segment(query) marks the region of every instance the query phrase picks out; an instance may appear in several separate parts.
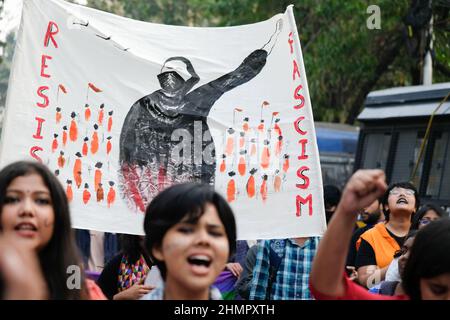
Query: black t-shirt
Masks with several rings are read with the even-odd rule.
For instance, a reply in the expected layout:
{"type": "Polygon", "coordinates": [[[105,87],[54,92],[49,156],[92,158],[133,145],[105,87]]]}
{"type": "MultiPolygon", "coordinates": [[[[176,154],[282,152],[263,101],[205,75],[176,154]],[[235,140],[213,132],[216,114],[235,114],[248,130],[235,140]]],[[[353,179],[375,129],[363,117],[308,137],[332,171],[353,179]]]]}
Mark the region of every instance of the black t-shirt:
{"type": "MultiPolygon", "coordinates": [[[[366,240],[362,239],[361,240],[360,246],[359,248],[356,256],[355,267],[358,268],[369,265],[377,265],[375,253],[372,247],[366,240]]],[[[402,247],[404,242],[405,237],[399,237],[395,235],[386,228],[387,231],[390,236],[397,242],[400,247],[402,247]]]]}
{"type": "Polygon", "coordinates": [[[361,235],[365,232],[373,227],[373,225],[366,225],[366,226],[356,229],[351,239],[350,244],[349,250],[347,258],[346,266],[355,266],[356,264],[356,259],[357,253],[356,244],[361,235]]]}
{"type": "Polygon", "coordinates": [[[120,265],[123,255],[124,254],[120,253],[110,260],[104,268],[97,281],[97,284],[108,299],[112,300],[114,295],[118,293],[118,276],[120,265]]]}

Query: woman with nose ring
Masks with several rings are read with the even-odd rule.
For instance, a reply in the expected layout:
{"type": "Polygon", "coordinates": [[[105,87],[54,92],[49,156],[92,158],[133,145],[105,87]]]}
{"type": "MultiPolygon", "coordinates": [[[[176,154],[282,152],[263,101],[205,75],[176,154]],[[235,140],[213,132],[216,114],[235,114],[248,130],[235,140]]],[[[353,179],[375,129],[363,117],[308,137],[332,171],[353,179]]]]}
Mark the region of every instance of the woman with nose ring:
{"type": "Polygon", "coordinates": [[[385,279],[386,273],[395,253],[402,247],[404,240],[410,229],[413,216],[419,206],[419,199],[416,188],[409,182],[393,183],[386,191],[381,200],[385,217],[385,221],[377,224],[371,229],[362,234],[357,243],[358,250],[355,264],[358,274],[358,282],[365,287],[369,288],[377,284],[385,279]]]}
{"type": "Polygon", "coordinates": [[[227,202],[209,185],[193,183],[186,183],[175,185],[163,191],[154,198],[147,208],[144,225],[146,248],[160,271],[164,283],[140,299],[147,300],[195,300],[222,299],[219,290],[211,286],[225,266],[230,255],[235,251],[236,235],[236,227],[233,213],[227,202]]]}

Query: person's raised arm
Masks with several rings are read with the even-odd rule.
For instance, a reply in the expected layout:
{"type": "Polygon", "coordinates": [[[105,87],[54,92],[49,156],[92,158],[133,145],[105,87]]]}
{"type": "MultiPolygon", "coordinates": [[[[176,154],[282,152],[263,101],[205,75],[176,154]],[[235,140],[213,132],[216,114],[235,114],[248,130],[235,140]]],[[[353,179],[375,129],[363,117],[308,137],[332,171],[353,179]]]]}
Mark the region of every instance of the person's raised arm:
{"type": "Polygon", "coordinates": [[[310,276],[310,285],[318,292],[325,295],[335,297],[339,297],[345,295],[344,274],[345,264],[354,225],[356,221],[359,210],[366,207],[382,195],[386,189],[385,175],[383,171],[379,170],[358,170],[350,179],[343,192],[341,200],[330,222],[327,230],[319,246],[319,248],[314,260],[312,270],[310,276]]]}
{"type": "Polygon", "coordinates": [[[281,18],[277,23],[274,32],[263,46],[259,49],[257,49],[250,53],[236,69],[227,73],[216,79],[197,88],[188,94],[188,100],[197,102],[193,108],[199,108],[199,112],[203,111],[207,114],[214,103],[218,99],[225,93],[251,80],[257,76],[265,66],[267,58],[276,44],[283,25],[281,18]]]}

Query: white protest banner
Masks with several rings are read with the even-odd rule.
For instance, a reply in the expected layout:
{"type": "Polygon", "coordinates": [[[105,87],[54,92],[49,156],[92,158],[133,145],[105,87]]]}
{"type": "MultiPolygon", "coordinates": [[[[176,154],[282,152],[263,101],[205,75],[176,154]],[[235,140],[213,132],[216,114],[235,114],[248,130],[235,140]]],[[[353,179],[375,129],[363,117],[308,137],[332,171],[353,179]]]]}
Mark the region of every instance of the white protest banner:
{"type": "Polygon", "coordinates": [[[221,28],[178,27],[137,21],[57,0],[26,0],[13,63],[1,147],[1,165],[24,159],[41,161],[55,172],[66,190],[70,202],[74,227],[102,231],[137,234],[143,234],[142,223],[146,206],[159,191],[173,184],[188,181],[202,181],[213,185],[230,203],[236,215],[239,239],[279,238],[321,235],[326,227],[324,214],[321,175],[313,118],[304,65],[292,7],[264,22],[241,26],[221,28]]]}

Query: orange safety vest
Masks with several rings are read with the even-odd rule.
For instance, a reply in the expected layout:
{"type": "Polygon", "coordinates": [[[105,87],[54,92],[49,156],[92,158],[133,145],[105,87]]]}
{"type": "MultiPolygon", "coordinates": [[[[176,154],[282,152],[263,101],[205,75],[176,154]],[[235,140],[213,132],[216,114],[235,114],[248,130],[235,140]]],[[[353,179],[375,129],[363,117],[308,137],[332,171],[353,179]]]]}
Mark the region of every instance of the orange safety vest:
{"type": "Polygon", "coordinates": [[[362,238],[369,243],[373,249],[375,254],[377,266],[380,268],[384,268],[390,264],[396,251],[400,250],[400,247],[394,238],[391,237],[388,232],[384,223],[377,223],[374,227],[363,233],[356,243],[356,247],[358,251],[362,238]]]}

